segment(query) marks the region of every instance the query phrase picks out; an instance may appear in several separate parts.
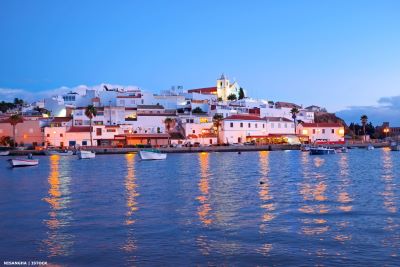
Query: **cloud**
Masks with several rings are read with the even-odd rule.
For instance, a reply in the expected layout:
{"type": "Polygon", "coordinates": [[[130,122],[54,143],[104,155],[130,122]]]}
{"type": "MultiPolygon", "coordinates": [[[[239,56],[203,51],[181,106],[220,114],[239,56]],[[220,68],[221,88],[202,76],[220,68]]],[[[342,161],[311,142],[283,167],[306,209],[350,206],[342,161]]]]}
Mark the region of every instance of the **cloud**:
{"type": "Polygon", "coordinates": [[[35,92],[23,89],[7,88],[0,88],[0,101],[13,101],[16,97],[24,100],[27,102],[32,102],[40,100],[72,91],[77,93],[84,94],[87,89],[91,89],[95,90],[100,91],[104,90],[104,84],[109,88],[116,88],[133,89],[137,89],[137,86],[130,85],[124,86],[125,85],[109,84],[103,83],[96,85],[90,86],[84,85],[80,85],[73,87],[69,87],[63,86],[58,88],[46,90],[39,91],[35,92]]]}
{"type": "Polygon", "coordinates": [[[336,112],[337,116],[343,119],[348,123],[355,122],[360,123],[360,117],[364,114],[368,116],[369,120],[375,125],[379,125],[383,122],[389,122],[393,126],[400,126],[400,96],[393,96],[391,97],[383,97],[377,100],[377,104],[369,106],[352,106],[340,111],[336,112]]]}

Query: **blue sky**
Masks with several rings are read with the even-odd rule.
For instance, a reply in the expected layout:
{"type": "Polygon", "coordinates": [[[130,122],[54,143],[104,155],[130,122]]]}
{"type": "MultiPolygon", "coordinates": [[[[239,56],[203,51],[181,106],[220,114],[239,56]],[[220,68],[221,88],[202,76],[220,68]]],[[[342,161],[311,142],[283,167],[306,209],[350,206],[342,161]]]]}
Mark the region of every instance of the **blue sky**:
{"type": "MultiPolygon", "coordinates": [[[[400,95],[400,1],[194,1],[38,1],[0,0],[0,99],[24,92],[35,95],[39,92],[52,90],[64,86],[73,88],[79,85],[93,86],[103,83],[134,85],[153,92],[168,88],[172,85],[182,85],[187,89],[205,86],[213,86],[217,77],[223,72],[231,78],[235,78],[253,97],[295,102],[303,105],[318,104],[347,117],[354,116],[358,121],[361,112],[371,112],[369,117],[376,121],[385,119],[385,113],[397,108],[400,115],[400,105],[395,101],[389,103],[378,101],[383,97],[391,99],[400,95]]],[[[400,124],[400,118],[394,117],[391,122],[400,124]]]]}

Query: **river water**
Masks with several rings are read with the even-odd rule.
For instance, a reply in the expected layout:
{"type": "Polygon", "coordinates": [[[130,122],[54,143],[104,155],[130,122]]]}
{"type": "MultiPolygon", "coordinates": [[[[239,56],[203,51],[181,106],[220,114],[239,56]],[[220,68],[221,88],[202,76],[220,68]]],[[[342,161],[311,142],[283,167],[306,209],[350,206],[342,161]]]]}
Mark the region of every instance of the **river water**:
{"type": "Polygon", "coordinates": [[[138,155],[97,155],[95,160],[79,160],[75,157],[40,157],[40,166],[11,169],[3,156],[0,163],[0,261],[45,261],[51,266],[176,266],[210,265],[249,266],[400,266],[400,218],[398,209],[400,204],[400,153],[382,149],[371,151],[356,148],[345,154],[314,156],[298,151],[289,151],[226,153],[170,154],[166,161],[140,161],[138,155]]]}

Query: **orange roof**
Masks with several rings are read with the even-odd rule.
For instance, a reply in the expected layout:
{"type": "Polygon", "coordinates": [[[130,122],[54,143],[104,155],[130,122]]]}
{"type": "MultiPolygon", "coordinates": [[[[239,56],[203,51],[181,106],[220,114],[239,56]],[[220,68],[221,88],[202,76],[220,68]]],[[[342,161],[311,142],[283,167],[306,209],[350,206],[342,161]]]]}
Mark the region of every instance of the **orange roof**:
{"type": "Polygon", "coordinates": [[[228,117],[227,117],[223,120],[249,120],[253,121],[255,120],[260,121],[264,120],[263,119],[257,116],[253,115],[238,114],[236,115],[232,115],[228,117]]]}
{"type": "Polygon", "coordinates": [[[338,123],[301,123],[302,126],[308,128],[312,128],[310,127],[316,128],[333,127],[345,127],[342,124],[338,123]]]}
{"type": "Polygon", "coordinates": [[[188,90],[188,93],[192,93],[209,94],[216,94],[217,92],[217,87],[205,87],[207,88],[202,88],[192,89],[188,90]]]}

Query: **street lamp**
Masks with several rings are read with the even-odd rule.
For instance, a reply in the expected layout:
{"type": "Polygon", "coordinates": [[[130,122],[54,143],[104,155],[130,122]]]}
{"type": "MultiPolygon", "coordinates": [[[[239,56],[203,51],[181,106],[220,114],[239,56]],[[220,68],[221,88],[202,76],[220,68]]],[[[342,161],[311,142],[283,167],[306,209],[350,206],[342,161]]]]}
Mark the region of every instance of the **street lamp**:
{"type": "Polygon", "coordinates": [[[386,134],[386,139],[388,137],[389,129],[390,128],[386,128],[382,131],[386,134]]]}

